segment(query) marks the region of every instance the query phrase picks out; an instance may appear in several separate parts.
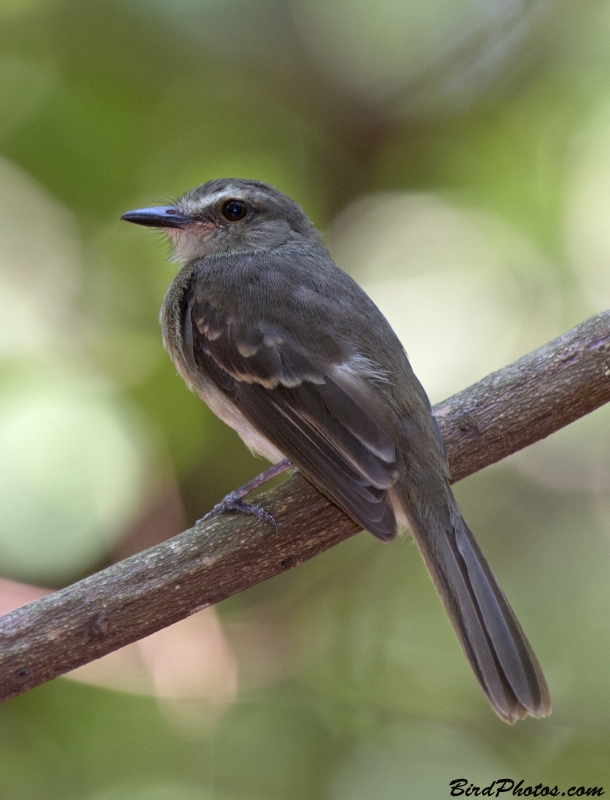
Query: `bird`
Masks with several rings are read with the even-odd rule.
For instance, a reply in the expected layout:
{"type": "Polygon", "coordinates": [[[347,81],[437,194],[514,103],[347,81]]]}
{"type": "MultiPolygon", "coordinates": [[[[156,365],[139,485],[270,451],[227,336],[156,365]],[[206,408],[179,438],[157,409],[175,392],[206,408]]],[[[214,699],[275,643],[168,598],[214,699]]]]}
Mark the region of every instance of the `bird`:
{"type": "MultiPolygon", "coordinates": [[[[312,222],[294,200],[270,185],[250,179],[212,179],[186,193],[170,205],[132,210],[121,219],[160,230],[169,237],[179,269],[164,298],[160,318],[164,345],[183,381],[226,423],[236,430],[248,447],[281,470],[292,465],[357,524],[383,542],[394,540],[401,525],[409,527],[476,679],[497,715],[509,724],[527,716],[544,717],[551,713],[550,693],[539,662],[488,563],[462,515],[452,491],[444,443],[425,391],[414,373],[403,346],[383,314],[364,291],[347,273],[337,267],[312,222]]],[[[270,516],[266,510],[242,503],[238,492],[219,505],[220,510],[235,508],[270,516]]]]}

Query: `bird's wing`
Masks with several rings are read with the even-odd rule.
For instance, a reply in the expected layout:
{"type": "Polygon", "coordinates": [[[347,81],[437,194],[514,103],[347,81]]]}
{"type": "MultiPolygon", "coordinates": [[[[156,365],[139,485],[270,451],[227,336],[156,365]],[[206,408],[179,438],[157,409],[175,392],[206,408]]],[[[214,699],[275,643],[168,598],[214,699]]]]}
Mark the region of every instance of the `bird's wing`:
{"type": "Polygon", "coordinates": [[[183,347],[193,372],[211,381],[237,408],[248,421],[301,470],[310,481],[364,528],[383,540],[391,540],[396,534],[396,518],[386,493],[397,479],[395,438],[391,416],[378,394],[349,364],[324,364],[278,326],[260,321],[238,322],[229,314],[220,311],[195,293],[188,298],[183,311],[183,347]]]}

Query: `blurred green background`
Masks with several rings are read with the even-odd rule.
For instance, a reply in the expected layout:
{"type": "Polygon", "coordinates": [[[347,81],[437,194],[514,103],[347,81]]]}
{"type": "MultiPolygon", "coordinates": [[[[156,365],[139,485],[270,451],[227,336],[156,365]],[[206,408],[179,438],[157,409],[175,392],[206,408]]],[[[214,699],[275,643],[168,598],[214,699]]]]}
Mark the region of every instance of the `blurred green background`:
{"type": "MultiPolygon", "coordinates": [[[[176,271],[161,236],[120,222],[121,212],[165,201],[212,177],[249,177],[271,182],[300,202],[322,230],[337,261],[367,289],[398,331],[432,400],[438,401],[610,305],[610,0],[494,0],[0,0],[0,572],[6,580],[0,587],[3,609],[36,596],[36,587],[57,588],[178,532],[263,466],[184,386],[162,349],[157,319],[164,292],[176,271]]],[[[494,716],[471,675],[414,546],[407,537],[387,547],[363,533],[314,561],[81,670],[3,705],[0,711],[0,800],[357,800],[449,797],[448,780],[461,777],[480,786],[506,776],[533,785],[610,787],[610,419],[604,408],[547,440],[458,485],[457,496],[544,666],[555,704],[552,718],[506,726],[494,716]]]]}

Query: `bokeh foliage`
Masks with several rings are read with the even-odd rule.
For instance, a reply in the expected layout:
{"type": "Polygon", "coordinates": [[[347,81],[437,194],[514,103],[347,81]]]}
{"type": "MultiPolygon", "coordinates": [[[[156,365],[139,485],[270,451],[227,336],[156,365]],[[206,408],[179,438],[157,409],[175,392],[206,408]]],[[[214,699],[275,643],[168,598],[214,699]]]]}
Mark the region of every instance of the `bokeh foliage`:
{"type": "MultiPolygon", "coordinates": [[[[54,588],[178,531],[262,467],[184,386],[161,347],[156,316],[175,268],[160,237],[118,222],[122,211],[165,201],[212,177],[249,177],[271,182],[298,200],[322,230],[337,261],[365,286],[398,331],[433,401],[446,396],[544,342],[610,303],[610,1],[556,0],[105,0],[0,0],[0,570],[3,577],[54,588]]],[[[560,786],[610,786],[610,440],[608,411],[603,410],[457,487],[459,500],[545,667],[556,707],[551,719],[505,726],[493,716],[469,672],[416,551],[407,537],[386,548],[364,533],[328,554],[219,606],[220,625],[206,645],[221,644],[237,677],[215,697],[207,677],[174,694],[161,691],[160,664],[178,681],[187,659],[145,648],[140,672],[152,675],[152,687],[137,695],[115,675],[110,689],[61,679],[6,704],[0,711],[0,800],[348,800],[447,797],[449,779],[463,777],[481,786],[502,777],[560,786]]]]}

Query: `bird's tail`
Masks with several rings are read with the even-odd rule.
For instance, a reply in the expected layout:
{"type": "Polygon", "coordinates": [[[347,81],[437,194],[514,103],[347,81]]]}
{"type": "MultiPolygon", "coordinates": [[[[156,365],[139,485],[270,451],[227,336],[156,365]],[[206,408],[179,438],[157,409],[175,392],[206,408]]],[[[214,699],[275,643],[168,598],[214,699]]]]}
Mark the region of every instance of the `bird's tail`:
{"type": "Polygon", "coordinates": [[[551,711],[550,694],[539,663],[519,623],[461,513],[447,483],[443,488],[443,502],[414,502],[408,490],[400,492],[399,504],[407,519],[430,574],[474,673],[493,708],[502,719],[511,724],[528,715],[538,717],[547,716],[551,711]]]}

